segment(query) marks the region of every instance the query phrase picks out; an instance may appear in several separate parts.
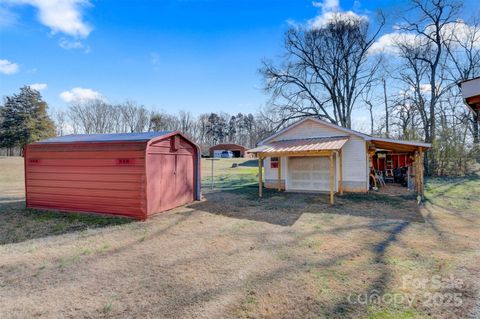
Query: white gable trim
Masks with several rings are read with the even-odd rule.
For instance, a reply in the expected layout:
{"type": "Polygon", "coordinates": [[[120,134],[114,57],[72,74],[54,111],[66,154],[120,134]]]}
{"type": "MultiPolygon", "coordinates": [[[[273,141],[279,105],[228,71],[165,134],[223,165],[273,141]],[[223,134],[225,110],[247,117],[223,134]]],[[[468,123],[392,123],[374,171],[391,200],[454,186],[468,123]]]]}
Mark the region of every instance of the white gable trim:
{"type": "Polygon", "coordinates": [[[400,144],[430,148],[432,144],[426,143],[413,141],[399,140],[387,138],[379,138],[375,137],[346,128],[315,118],[311,117],[306,117],[302,119],[283,129],[269,137],[259,142],[258,145],[263,145],[268,142],[282,134],[308,121],[312,121],[319,124],[323,125],[336,130],[342,132],[359,137],[367,141],[379,141],[395,143],[400,144]]]}
{"type": "Polygon", "coordinates": [[[302,119],[283,129],[271,136],[259,142],[258,145],[262,145],[267,142],[284,133],[295,127],[299,126],[307,121],[312,121],[317,123],[337,130],[342,132],[360,137],[366,140],[370,140],[371,138],[370,136],[362,133],[345,128],[325,121],[316,118],[310,117],[306,117],[302,119]]]}

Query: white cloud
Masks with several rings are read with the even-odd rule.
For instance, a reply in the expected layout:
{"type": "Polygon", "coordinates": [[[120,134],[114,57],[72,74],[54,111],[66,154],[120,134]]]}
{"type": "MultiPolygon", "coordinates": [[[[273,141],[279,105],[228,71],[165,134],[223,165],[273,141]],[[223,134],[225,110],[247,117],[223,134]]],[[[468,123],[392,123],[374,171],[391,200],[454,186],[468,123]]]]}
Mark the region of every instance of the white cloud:
{"type": "Polygon", "coordinates": [[[2,73],[8,75],[13,74],[18,72],[19,68],[19,67],[17,64],[5,59],[0,59],[0,73],[2,73]]]}
{"type": "MultiPolygon", "coordinates": [[[[407,97],[413,96],[415,93],[415,87],[411,86],[407,89],[404,89],[399,91],[398,93],[407,97]]],[[[419,85],[419,90],[421,94],[428,94],[431,92],[431,88],[430,84],[426,83],[422,83],[420,84],[419,85]]],[[[437,86],[437,90],[439,90],[443,88],[441,86],[437,86]]]]}
{"type": "Polygon", "coordinates": [[[34,90],[41,91],[47,89],[48,85],[44,83],[36,83],[29,85],[30,88],[34,90]]]}
{"type": "Polygon", "coordinates": [[[431,85],[429,84],[420,84],[420,86],[419,87],[421,92],[426,93],[430,92],[431,88],[431,85]]]}
{"type": "Polygon", "coordinates": [[[85,38],[89,35],[92,29],[83,19],[83,13],[82,11],[84,7],[90,6],[90,0],[6,0],[5,2],[10,4],[27,5],[35,7],[38,11],[38,18],[41,23],[46,26],[49,27],[52,33],[63,33],[75,37],[85,38]]]}
{"type": "Polygon", "coordinates": [[[83,49],[84,47],[84,45],[79,41],[70,41],[66,39],[61,39],[59,43],[60,47],[61,47],[65,49],[83,49]]]}
{"type": "Polygon", "coordinates": [[[375,43],[373,43],[369,50],[370,54],[384,53],[389,54],[399,54],[400,50],[398,46],[399,44],[413,46],[420,45],[421,39],[412,33],[396,32],[383,34],[375,43]]]}
{"type": "Polygon", "coordinates": [[[313,6],[320,8],[324,11],[338,11],[339,9],[339,0],[325,0],[322,2],[312,2],[313,6]]]}
{"type": "Polygon", "coordinates": [[[90,48],[89,46],[84,44],[80,41],[76,40],[70,40],[63,38],[61,38],[59,43],[60,47],[67,50],[73,50],[77,49],[80,50],[84,50],[85,53],[89,53],[90,52],[90,48]]]}
{"type": "Polygon", "coordinates": [[[360,15],[352,11],[341,11],[339,0],[325,0],[322,2],[312,2],[313,6],[320,8],[320,14],[318,15],[308,23],[310,27],[315,29],[324,27],[328,23],[334,21],[354,22],[361,21],[368,21],[368,16],[360,15]]]}
{"type": "Polygon", "coordinates": [[[60,94],[60,98],[64,100],[65,102],[70,103],[78,103],[87,102],[93,100],[105,100],[105,98],[98,92],[88,88],[75,87],[68,91],[65,91],[60,94]]]}
{"type": "MultiPolygon", "coordinates": [[[[398,45],[400,44],[415,47],[425,44],[426,40],[424,37],[413,33],[399,31],[402,26],[396,25],[393,27],[396,31],[382,35],[371,47],[369,51],[372,54],[383,53],[395,55],[400,53],[398,45]]],[[[480,48],[480,30],[460,20],[455,22],[448,24],[443,27],[442,36],[445,39],[453,40],[452,45],[455,46],[455,41],[460,42],[473,42],[475,47],[480,48]]],[[[428,33],[434,32],[431,27],[424,30],[428,33]]]]}
{"type": "Polygon", "coordinates": [[[474,26],[468,24],[461,20],[457,21],[444,26],[443,33],[443,38],[450,39],[455,41],[464,42],[472,42],[476,48],[480,48],[480,30],[474,26]]]}

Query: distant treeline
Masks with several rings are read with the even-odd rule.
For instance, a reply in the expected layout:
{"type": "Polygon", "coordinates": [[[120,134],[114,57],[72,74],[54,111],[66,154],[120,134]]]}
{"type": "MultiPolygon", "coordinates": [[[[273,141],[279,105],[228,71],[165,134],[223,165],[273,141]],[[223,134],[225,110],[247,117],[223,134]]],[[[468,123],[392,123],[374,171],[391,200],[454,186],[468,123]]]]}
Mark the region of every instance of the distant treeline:
{"type": "Polygon", "coordinates": [[[67,110],[54,112],[49,116],[47,112],[47,103],[43,101],[40,93],[26,86],[20,89],[20,93],[6,97],[4,105],[0,107],[0,119],[1,155],[21,155],[21,149],[28,143],[57,135],[73,134],[118,133],[179,130],[200,145],[204,154],[208,153],[208,148],[218,143],[235,143],[243,145],[249,148],[255,146],[259,141],[273,132],[274,126],[260,114],[255,115],[239,113],[234,115],[223,113],[205,113],[194,117],[190,112],[180,111],[176,114],[171,114],[164,112],[149,110],[144,106],[132,101],[115,104],[108,103],[102,100],[92,100],[71,104],[67,110]]]}

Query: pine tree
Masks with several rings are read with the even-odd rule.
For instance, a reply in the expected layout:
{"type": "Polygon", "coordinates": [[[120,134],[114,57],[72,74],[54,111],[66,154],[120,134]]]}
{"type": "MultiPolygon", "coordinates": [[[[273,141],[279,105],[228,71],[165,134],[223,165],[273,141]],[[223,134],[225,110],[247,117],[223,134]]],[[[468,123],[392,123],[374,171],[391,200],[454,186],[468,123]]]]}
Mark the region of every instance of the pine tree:
{"type": "Polygon", "coordinates": [[[14,94],[5,98],[4,106],[0,108],[1,117],[4,118],[0,124],[0,147],[5,147],[9,148],[18,147],[22,148],[30,143],[51,137],[56,135],[53,121],[49,117],[47,113],[48,105],[42,98],[39,92],[30,88],[29,86],[25,86],[20,89],[20,94],[14,94]]]}

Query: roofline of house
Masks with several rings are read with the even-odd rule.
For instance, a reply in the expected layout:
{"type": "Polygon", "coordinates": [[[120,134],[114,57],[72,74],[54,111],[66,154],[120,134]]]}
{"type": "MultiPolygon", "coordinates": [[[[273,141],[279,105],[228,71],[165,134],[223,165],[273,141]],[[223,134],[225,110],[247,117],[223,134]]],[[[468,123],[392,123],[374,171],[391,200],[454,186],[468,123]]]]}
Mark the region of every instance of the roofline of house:
{"type": "Polygon", "coordinates": [[[364,138],[367,138],[371,136],[346,128],[327,122],[313,117],[306,117],[288,126],[269,137],[259,142],[258,145],[261,145],[280,135],[285,132],[309,120],[319,123],[344,132],[364,138]]]}
{"type": "Polygon", "coordinates": [[[478,77],[470,78],[472,79],[461,80],[457,82],[458,87],[459,86],[463,83],[471,81],[480,79],[480,76],[476,76],[478,77]]]}
{"type": "Polygon", "coordinates": [[[368,140],[373,141],[375,141],[388,142],[401,144],[415,146],[423,147],[427,148],[431,148],[431,143],[427,143],[414,141],[402,140],[387,138],[380,138],[372,137],[368,140]]]}
{"type": "MultiPolygon", "coordinates": [[[[475,108],[474,110],[473,106],[468,103],[467,102],[467,98],[464,98],[462,93],[462,99],[464,103],[464,104],[467,108],[468,111],[475,115],[477,114],[475,108]]],[[[458,87],[461,89],[461,85],[466,82],[477,80],[479,80],[480,78],[480,76],[476,76],[478,77],[470,78],[472,79],[461,80],[457,82],[458,87]]]]}
{"type": "Polygon", "coordinates": [[[302,119],[283,129],[271,136],[263,140],[258,143],[259,146],[264,144],[269,141],[285,132],[305,122],[306,121],[310,120],[315,122],[346,133],[360,137],[367,141],[378,141],[389,142],[407,145],[417,146],[421,147],[430,148],[432,144],[422,142],[410,141],[393,139],[389,138],[379,138],[370,136],[370,135],[346,128],[327,122],[323,120],[312,117],[306,117],[302,119]]]}

